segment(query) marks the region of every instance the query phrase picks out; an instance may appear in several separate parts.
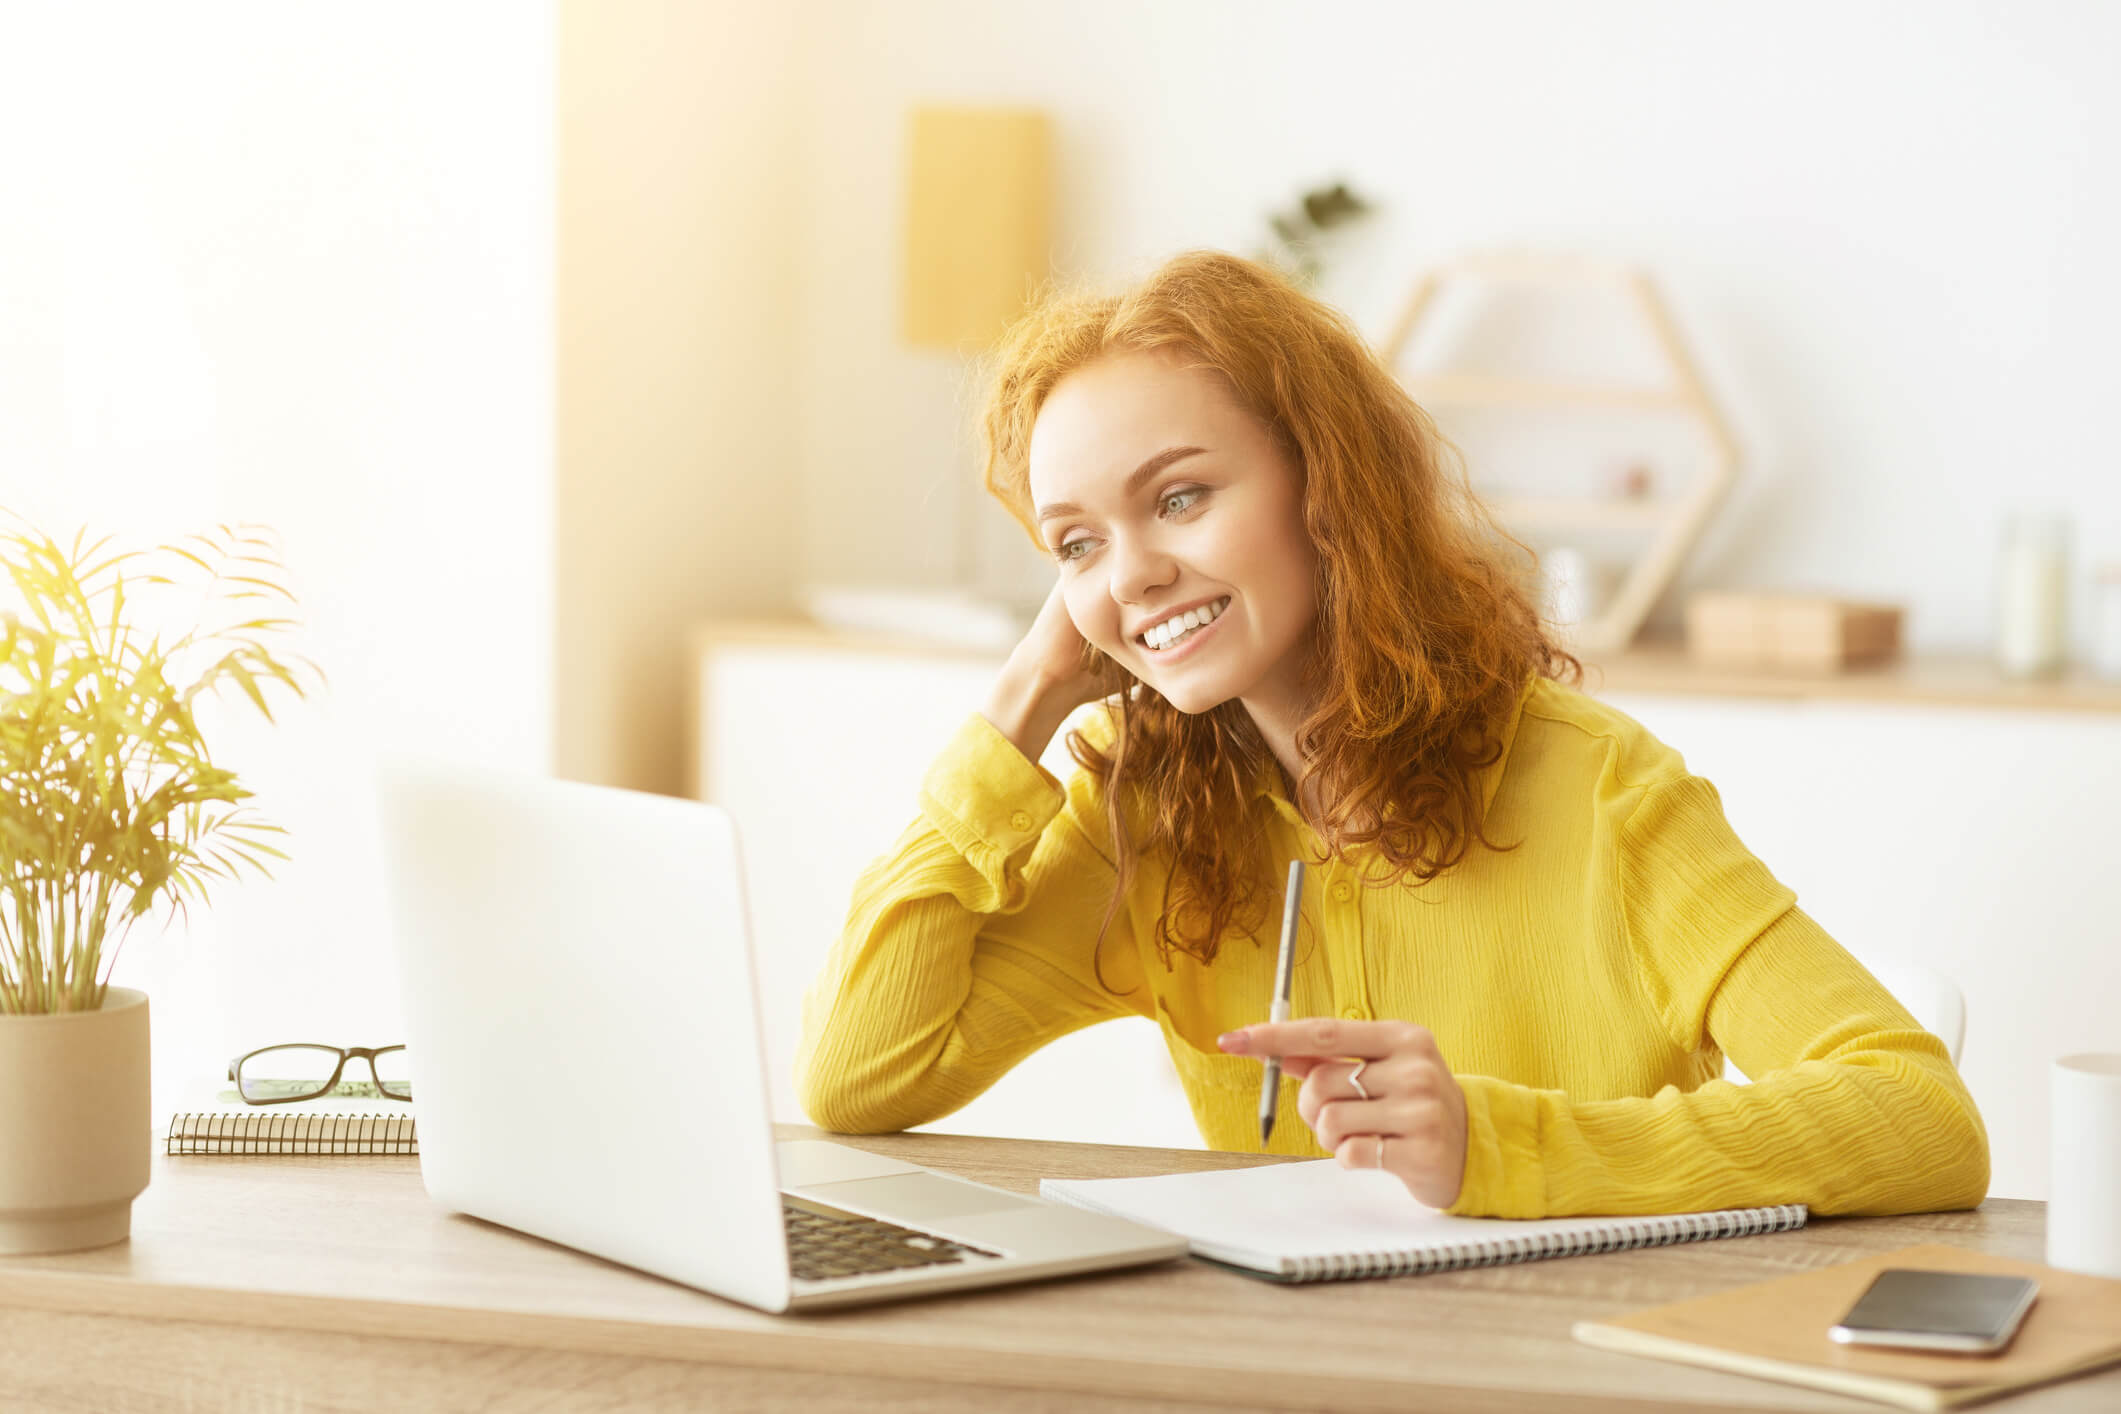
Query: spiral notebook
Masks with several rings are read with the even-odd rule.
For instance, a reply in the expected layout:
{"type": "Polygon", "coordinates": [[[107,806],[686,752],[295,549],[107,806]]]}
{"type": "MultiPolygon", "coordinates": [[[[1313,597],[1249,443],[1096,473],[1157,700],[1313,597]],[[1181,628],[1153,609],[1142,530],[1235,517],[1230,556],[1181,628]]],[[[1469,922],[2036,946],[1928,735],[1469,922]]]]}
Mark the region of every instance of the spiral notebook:
{"type": "Polygon", "coordinates": [[[1331,1159],[1247,1168],[1123,1179],[1041,1180],[1041,1197],[1154,1226],[1188,1238],[1194,1255],[1267,1280],[1298,1282],[1404,1275],[1801,1228],[1809,1215],[1804,1204],[1634,1217],[1590,1217],[1516,1221],[1449,1216],[1415,1202],[1397,1176],[1376,1170],[1347,1170],[1331,1159]]]}
{"type": "Polygon", "coordinates": [[[282,1113],[269,1108],[246,1111],[202,1111],[174,1114],[167,1130],[165,1152],[171,1155],[229,1154],[305,1154],[332,1155],[418,1154],[414,1117],[401,1113],[282,1113]]]}
{"type": "Polygon", "coordinates": [[[417,1140],[411,1104],[362,1094],[361,1087],[348,1086],[316,1099],[266,1106],[246,1105],[234,1089],[211,1081],[185,1087],[186,1108],[172,1115],[165,1133],[165,1153],[172,1155],[312,1154],[325,1155],[418,1154],[417,1140]]]}

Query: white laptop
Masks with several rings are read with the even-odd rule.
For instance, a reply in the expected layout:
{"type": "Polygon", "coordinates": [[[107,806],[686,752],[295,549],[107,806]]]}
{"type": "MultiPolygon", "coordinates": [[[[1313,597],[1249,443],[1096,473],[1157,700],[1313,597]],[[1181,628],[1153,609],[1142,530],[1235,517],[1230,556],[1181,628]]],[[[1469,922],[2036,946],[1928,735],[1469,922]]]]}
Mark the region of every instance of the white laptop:
{"type": "Polygon", "coordinates": [[[774,1140],[737,837],[728,814],[706,803],[401,758],[378,771],[386,882],[405,997],[407,1045],[425,1189],[447,1207],[771,1311],[805,1310],[1161,1261],[1185,1252],[1184,1239],[1131,1223],[1014,1194],[834,1143],[774,1140]]]}

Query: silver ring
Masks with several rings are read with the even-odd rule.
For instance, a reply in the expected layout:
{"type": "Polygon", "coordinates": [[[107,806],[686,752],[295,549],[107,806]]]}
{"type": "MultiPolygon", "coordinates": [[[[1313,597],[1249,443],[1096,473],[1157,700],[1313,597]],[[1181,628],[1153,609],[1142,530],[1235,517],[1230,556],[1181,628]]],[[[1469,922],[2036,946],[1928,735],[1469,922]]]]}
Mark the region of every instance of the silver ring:
{"type": "Polygon", "coordinates": [[[1366,1059],[1357,1062],[1348,1079],[1361,1099],[1369,1101],[1372,1097],[1361,1082],[1360,1076],[1367,1063],[1366,1059]]]}
{"type": "Polygon", "coordinates": [[[1386,1136],[1376,1136],[1376,1158],[1375,1167],[1382,1170],[1385,1166],[1385,1147],[1387,1140],[1386,1136]]]}

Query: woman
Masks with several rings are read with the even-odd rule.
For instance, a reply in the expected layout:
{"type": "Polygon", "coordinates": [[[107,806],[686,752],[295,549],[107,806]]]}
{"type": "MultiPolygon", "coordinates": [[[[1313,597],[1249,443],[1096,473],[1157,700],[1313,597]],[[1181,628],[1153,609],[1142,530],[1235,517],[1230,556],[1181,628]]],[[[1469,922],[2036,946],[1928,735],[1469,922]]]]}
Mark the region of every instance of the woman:
{"type": "Polygon", "coordinates": [[[984,419],[988,484],[1057,564],[1057,584],[990,693],[929,770],[910,829],[858,882],[847,927],[806,1000],[798,1089],[814,1120],[847,1132],[897,1129],[950,1114],[1040,1045],[1095,1021],[1134,1013],[1159,1021],[1204,1137],[1216,1149],[1255,1149],[1260,1059],[1281,1055],[1304,1126],[1280,1125],[1271,1148],[1395,1172],[1415,1200],[1457,1214],[1525,1218],[1806,1202],[1818,1213],[1890,1213],[1977,1205],[1989,1181],[1985,1129],[1943,1046],[1808,917],[1727,827],[1715,791],[1630,718],[1565,686],[1578,666],[1545,632],[1514,571],[1514,547],[1488,530],[1432,424],[1339,316],[1260,267],[1217,253],[1176,258],[1123,298],[1056,298],[1027,316],[1001,348],[984,419]],[[1309,860],[1290,1022],[1266,1024],[1287,861],[1309,860]],[[1071,712],[1102,701],[1067,742],[1080,768],[1064,787],[1035,763],[1071,712]],[[1726,1054],[1757,1083],[1721,1081],[1726,1054]]]}

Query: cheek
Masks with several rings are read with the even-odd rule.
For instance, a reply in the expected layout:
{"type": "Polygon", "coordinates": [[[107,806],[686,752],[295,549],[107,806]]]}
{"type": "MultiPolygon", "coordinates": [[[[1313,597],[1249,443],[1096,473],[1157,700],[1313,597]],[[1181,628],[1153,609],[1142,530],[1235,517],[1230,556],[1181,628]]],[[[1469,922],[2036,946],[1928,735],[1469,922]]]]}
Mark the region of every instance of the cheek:
{"type": "Polygon", "coordinates": [[[1290,612],[1307,623],[1315,616],[1317,595],[1316,562],[1307,541],[1300,552],[1287,562],[1283,589],[1290,612]]]}
{"type": "Polygon", "coordinates": [[[1294,527],[1285,545],[1281,560],[1285,592],[1289,595],[1292,604],[1302,610],[1306,619],[1315,608],[1318,562],[1316,548],[1305,531],[1299,526],[1294,527]]]}
{"type": "Polygon", "coordinates": [[[1246,548],[1254,585],[1271,596],[1275,617],[1300,616],[1315,597],[1316,551],[1301,528],[1277,525],[1273,533],[1261,536],[1246,548]]]}
{"type": "Polygon", "coordinates": [[[1258,607],[1265,635],[1279,649],[1310,631],[1315,624],[1317,612],[1316,559],[1313,550],[1306,537],[1300,543],[1280,545],[1271,560],[1262,560],[1263,567],[1270,563],[1272,568],[1260,582],[1270,601],[1258,607]]]}
{"type": "Polygon", "coordinates": [[[1090,576],[1079,576],[1064,592],[1064,600],[1071,620],[1079,633],[1094,646],[1108,653],[1114,651],[1118,634],[1116,611],[1111,599],[1099,586],[1092,584],[1090,576]]]}

